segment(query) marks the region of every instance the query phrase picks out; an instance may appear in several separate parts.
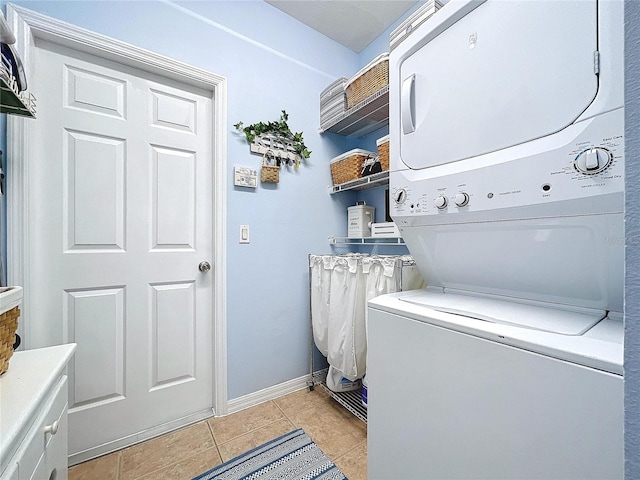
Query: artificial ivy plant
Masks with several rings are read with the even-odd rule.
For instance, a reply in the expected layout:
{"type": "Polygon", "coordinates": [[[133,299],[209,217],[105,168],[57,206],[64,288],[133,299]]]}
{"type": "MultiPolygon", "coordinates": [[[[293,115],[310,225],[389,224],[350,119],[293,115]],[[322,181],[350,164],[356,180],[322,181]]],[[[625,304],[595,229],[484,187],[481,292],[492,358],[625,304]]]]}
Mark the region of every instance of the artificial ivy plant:
{"type": "Polygon", "coordinates": [[[287,123],[288,115],[285,110],[282,110],[279,121],[267,122],[258,122],[245,127],[243,122],[239,122],[233,126],[240,132],[244,133],[248,143],[252,143],[256,137],[263,135],[272,135],[278,137],[282,137],[292,141],[295,152],[303,159],[309,158],[311,153],[304,144],[303,136],[302,132],[297,133],[293,133],[290,129],[287,123]]]}

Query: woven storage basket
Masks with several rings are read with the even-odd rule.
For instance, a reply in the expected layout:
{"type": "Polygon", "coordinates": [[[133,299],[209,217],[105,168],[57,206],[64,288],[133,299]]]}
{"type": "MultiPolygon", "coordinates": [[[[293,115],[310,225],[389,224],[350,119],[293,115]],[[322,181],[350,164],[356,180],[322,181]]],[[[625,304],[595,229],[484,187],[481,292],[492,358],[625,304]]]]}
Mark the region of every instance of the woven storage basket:
{"type": "Polygon", "coordinates": [[[376,155],[372,152],[360,149],[353,149],[333,159],[330,164],[333,183],[335,185],[341,184],[353,180],[357,179],[362,177],[362,172],[364,161],[370,157],[375,156],[376,155]]]}
{"type": "Polygon", "coordinates": [[[388,171],[390,165],[389,158],[390,160],[389,153],[389,134],[376,141],[379,159],[382,167],[382,171],[388,171]]]}
{"type": "Polygon", "coordinates": [[[4,374],[9,369],[9,361],[13,354],[13,346],[15,342],[15,334],[17,330],[18,323],[18,319],[20,315],[20,311],[18,307],[14,307],[0,315],[0,375],[4,374]]]}
{"type": "Polygon", "coordinates": [[[345,89],[347,104],[347,108],[350,109],[388,85],[389,81],[388,53],[383,53],[377,57],[371,62],[352,77],[346,84],[345,89]]]}
{"type": "Polygon", "coordinates": [[[263,159],[261,169],[261,182],[266,183],[279,183],[279,179],[280,167],[276,164],[276,160],[273,155],[273,153],[269,150],[263,155],[263,159]]]}

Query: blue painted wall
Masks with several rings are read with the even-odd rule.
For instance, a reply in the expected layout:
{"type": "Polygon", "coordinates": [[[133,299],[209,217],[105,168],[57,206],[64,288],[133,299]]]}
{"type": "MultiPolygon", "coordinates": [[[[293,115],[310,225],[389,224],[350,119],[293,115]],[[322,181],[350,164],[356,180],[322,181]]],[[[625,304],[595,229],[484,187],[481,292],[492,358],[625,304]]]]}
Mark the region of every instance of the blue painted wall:
{"type": "Polygon", "coordinates": [[[20,1],[15,3],[47,15],[176,59],[224,76],[228,79],[228,236],[227,264],[228,394],[230,400],[308,373],[310,333],[307,254],[331,252],[327,236],[346,235],[346,207],[356,202],[356,193],[329,195],[327,187],[331,184],[329,164],[331,158],[359,145],[357,140],[330,134],[319,135],[319,93],[337,78],[350,75],[359,69],[360,56],[310,29],[262,1],[213,1],[209,2],[127,1],[20,1]],[[259,186],[255,191],[233,187],[232,172],[234,165],[259,167],[261,157],[251,154],[245,140],[234,131],[233,124],[242,120],[245,124],[278,119],[281,109],[288,111],[291,130],[304,132],[305,142],[312,152],[311,158],[298,170],[283,170],[278,186],[259,186]],[[251,226],[251,243],[243,246],[238,243],[239,224],[251,226]]]}
{"type": "Polygon", "coordinates": [[[625,189],[626,202],[625,210],[626,262],[625,285],[625,356],[624,365],[625,387],[625,478],[630,480],[640,478],[640,267],[640,202],[640,185],[637,180],[640,176],[640,98],[640,2],[626,1],[625,6],[625,169],[626,184],[625,189]]]}

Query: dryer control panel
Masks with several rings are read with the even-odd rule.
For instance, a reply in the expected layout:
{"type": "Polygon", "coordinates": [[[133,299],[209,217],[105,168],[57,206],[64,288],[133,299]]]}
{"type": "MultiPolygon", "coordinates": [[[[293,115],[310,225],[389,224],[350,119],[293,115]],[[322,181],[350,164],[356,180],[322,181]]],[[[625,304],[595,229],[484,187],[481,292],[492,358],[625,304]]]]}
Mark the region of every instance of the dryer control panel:
{"type": "MultiPolygon", "coordinates": [[[[572,206],[572,214],[597,213],[602,198],[616,196],[620,212],[623,207],[624,167],[623,110],[620,109],[578,124],[548,137],[490,154],[418,171],[391,172],[390,187],[394,220],[400,226],[414,223],[400,220],[407,217],[436,216],[445,223],[463,220],[444,217],[460,215],[464,217],[483,212],[482,221],[491,220],[491,212],[518,207],[522,213],[518,216],[551,216],[562,213],[549,207],[559,202],[576,201],[584,206],[584,212],[579,211],[581,207],[572,206]],[[592,132],[602,132],[598,136],[592,132]]],[[[614,205],[606,205],[605,210],[617,209],[614,205]]]]}

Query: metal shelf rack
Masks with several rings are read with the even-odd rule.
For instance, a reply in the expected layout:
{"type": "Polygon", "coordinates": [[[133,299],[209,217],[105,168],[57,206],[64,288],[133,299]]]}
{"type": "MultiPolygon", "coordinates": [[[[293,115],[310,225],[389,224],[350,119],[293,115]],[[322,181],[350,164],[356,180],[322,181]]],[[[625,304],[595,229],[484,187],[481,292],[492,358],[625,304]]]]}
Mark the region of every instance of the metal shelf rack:
{"type": "Polygon", "coordinates": [[[350,190],[363,190],[376,187],[387,184],[389,180],[389,171],[384,171],[377,173],[336,185],[329,186],[329,193],[332,194],[350,190]]]}
{"type": "Polygon", "coordinates": [[[362,137],[389,124],[389,87],[387,85],[355,106],[347,110],[342,114],[337,117],[334,123],[324,129],[320,128],[320,133],[327,131],[346,136],[362,137]]]}
{"type": "Polygon", "coordinates": [[[393,246],[404,246],[405,243],[402,237],[364,237],[360,238],[338,237],[332,236],[328,238],[330,245],[366,245],[381,244],[393,246]]]}
{"type": "MultiPolygon", "coordinates": [[[[313,335],[312,300],[311,265],[310,267],[309,286],[310,291],[309,300],[309,306],[311,334],[309,338],[309,379],[307,382],[308,388],[311,392],[317,384],[322,387],[332,398],[363,422],[367,423],[367,409],[362,403],[362,388],[347,392],[335,392],[329,389],[326,384],[327,369],[314,371],[314,359],[315,343],[313,335]]],[[[396,272],[399,277],[400,285],[399,290],[408,290],[416,288],[422,288],[424,285],[411,256],[394,256],[396,272]],[[420,278],[421,285],[416,284],[416,278],[420,278]]],[[[363,254],[355,254],[356,257],[369,257],[369,255],[363,254]]],[[[312,256],[310,254],[309,259],[310,266],[312,256]]]]}
{"type": "Polygon", "coordinates": [[[324,370],[313,373],[313,382],[308,389],[313,390],[315,385],[320,385],[322,389],[328,393],[331,397],[355,416],[365,423],[367,423],[367,408],[362,405],[362,393],[361,388],[353,391],[345,392],[334,392],[326,386],[326,370],[324,370]]]}

